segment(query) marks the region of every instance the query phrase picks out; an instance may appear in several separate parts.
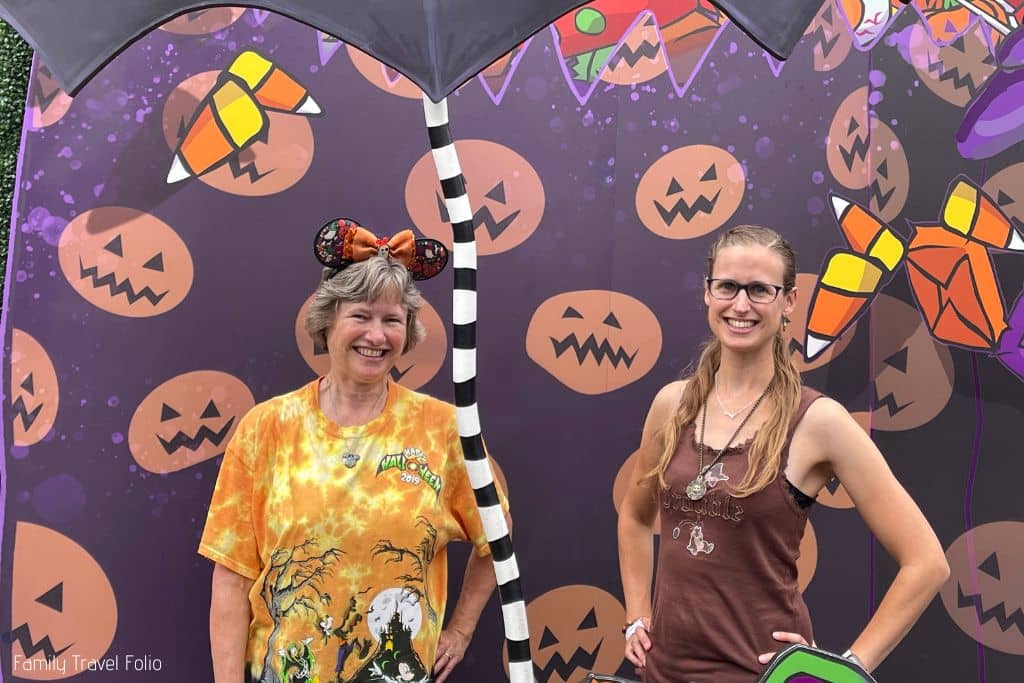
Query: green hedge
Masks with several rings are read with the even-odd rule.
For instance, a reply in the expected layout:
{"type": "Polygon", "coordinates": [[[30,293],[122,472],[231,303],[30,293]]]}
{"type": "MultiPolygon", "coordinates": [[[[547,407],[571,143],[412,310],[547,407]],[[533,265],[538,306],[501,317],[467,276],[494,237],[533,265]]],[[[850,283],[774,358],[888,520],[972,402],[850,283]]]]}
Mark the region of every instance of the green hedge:
{"type": "Polygon", "coordinates": [[[13,28],[0,20],[0,292],[3,288],[8,254],[9,231],[17,163],[32,56],[32,50],[13,28]]]}

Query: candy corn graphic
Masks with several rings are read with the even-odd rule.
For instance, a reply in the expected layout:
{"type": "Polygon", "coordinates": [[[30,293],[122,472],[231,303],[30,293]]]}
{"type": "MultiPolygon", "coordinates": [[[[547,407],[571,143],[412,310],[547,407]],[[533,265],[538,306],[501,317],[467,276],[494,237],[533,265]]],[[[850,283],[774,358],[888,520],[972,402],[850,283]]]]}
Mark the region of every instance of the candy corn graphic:
{"type": "Polygon", "coordinates": [[[1024,237],[1005,214],[997,207],[996,203],[966,176],[960,175],[955,178],[947,196],[942,216],[942,223],[946,228],[967,238],[994,248],[1015,251],[1024,251],[1024,237]]]}
{"type": "Polygon", "coordinates": [[[907,248],[901,238],[883,222],[864,208],[832,193],[830,199],[836,219],[850,248],[834,250],[828,255],[823,273],[814,291],[809,308],[804,347],[804,357],[809,363],[845,332],[866,309],[903,260],[907,248]]]}
{"type": "Polygon", "coordinates": [[[237,77],[243,81],[258,102],[266,109],[304,115],[318,115],[323,112],[318,104],[301,84],[281,68],[254,51],[249,50],[239,54],[228,68],[227,73],[237,77]]]}
{"type": "Polygon", "coordinates": [[[250,49],[239,54],[227,69],[221,73],[215,86],[200,103],[176,150],[166,181],[170,184],[207,172],[261,138],[265,139],[269,125],[268,110],[308,116],[320,115],[322,111],[319,105],[302,85],[277,65],[250,49]]]}

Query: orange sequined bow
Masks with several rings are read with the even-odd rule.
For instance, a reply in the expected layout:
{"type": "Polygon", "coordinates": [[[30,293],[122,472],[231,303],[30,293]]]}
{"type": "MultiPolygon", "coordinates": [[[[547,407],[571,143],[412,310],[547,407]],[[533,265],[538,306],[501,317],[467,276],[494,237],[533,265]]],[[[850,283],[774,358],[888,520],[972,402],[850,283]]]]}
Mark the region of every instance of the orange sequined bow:
{"type": "Polygon", "coordinates": [[[379,238],[370,231],[362,227],[356,227],[346,230],[341,247],[340,256],[347,261],[362,261],[376,255],[389,255],[407,267],[411,264],[416,252],[415,239],[414,233],[410,230],[404,230],[389,238],[379,238]]]}

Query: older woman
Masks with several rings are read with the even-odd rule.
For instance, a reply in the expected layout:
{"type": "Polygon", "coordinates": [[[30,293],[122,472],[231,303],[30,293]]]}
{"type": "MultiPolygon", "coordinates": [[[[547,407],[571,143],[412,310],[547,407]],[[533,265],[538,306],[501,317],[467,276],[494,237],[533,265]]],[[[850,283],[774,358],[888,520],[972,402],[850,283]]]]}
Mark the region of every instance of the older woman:
{"type": "Polygon", "coordinates": [[[417,250],[408,231],[386,242],[348,221],[338,221],[320,230],[318,250],[344,256],[318,287],[305,322],[308,333],[329,353],[329,373],[294,391],[259,404],[243,418],[225,453],[199,552],[214,561],[210,623],[215,680],[219,683],[247,680],[355,683],[445,680],[464,655],[481,612],[495,586],[486,540],[463,463],[453,406],[397,385],[388,379],[397,359],[424,338],[417,316],[424,302],[412,281],[443,269],[444,247],[438,244],[417,250]],[[465,569],[462,590],[450,621],[442,627],[446,604],[447,542],[462,540],[477,546],[465,569]]]}

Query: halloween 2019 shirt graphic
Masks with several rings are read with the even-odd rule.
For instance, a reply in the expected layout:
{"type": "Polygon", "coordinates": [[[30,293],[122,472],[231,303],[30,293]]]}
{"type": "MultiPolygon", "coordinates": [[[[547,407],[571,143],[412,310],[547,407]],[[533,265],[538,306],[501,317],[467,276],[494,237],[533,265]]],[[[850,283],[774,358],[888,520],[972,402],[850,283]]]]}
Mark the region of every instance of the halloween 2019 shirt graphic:
{"type": "MultiPolygon", "coordinates": [[[[478,248],[478,394],[482,431],[510,503],[538,682],[577,682],[589,671],[634,675],[621,650],[622,601],[615,538],[616,517],[650,400],[691,363],[708,330],[702,298],[708,246],[728,227],[744,223],[771,225],[792,242],[798,256],[797,305],[784,341],[805,382],[839,400],[870,433],[938,533],[953,574],[910,634],[877,671],[878,680],[1017,681],[1024,657],[1017,448],[1024,383],[1024,183],[1021,2],[828,0],[786,63],[770,58],[708,1],[594,0],[518,45],[448,97],[451,126],[464,169],[478,248]]],[[[399,72],[311,27],[267,11],[222,6],[188,12],[133,42],[72,99],[40,59],[33,68],[15,200],[4,307],[0,675],[5,680],[211,680],[208,625],[211,562],[197,553],[226,449],[255,405],[305,386],[329,367],[328,354],[305,335],[301,321],[321,272],[310,247],[319,225],[348,216],[384,236],[406,229],[452,246],[444,195],[433,167],[418,88],[399,72]]],[[[330,466],[338,498],[323,499],[317,486],[278,483],[309,522],[305,533],[280,534],[265,562],[239,563],[266,598],[248,675],[265,681],[417,681],[430,674],[434,639],[457,593],[444,593],[440,541],[467,536],[419,510],[388,509],[403,531],[378,534],[381,516],[344,494],[346,477],[361,476],[430,508],[459,483],[422,439],[404,434],[372,450],[343,443],[330,466]],[[325,579],[298,590],[281,588],[310,572],[325,579]],[[342,519],[361,532],[358,539],[333,533],[342,519]]],[[[799,580],[820,646],[841,653],[855,640],[898,569],[860,519],[842,482],[831,481],[819,495],[803,537],[799,580]]],[[[451,402],[451,282],[442,277],[421,283],[427,340],[396,363],[393,381],[451,402]]],[[[491,602],[452,681],[503,681],[502,614],[491,602]]],[[[678,540],[706,554],[717,539],[685,527],[678,540]]],[[[470,544],[447,549],[455,591],[470,544]]]]}

